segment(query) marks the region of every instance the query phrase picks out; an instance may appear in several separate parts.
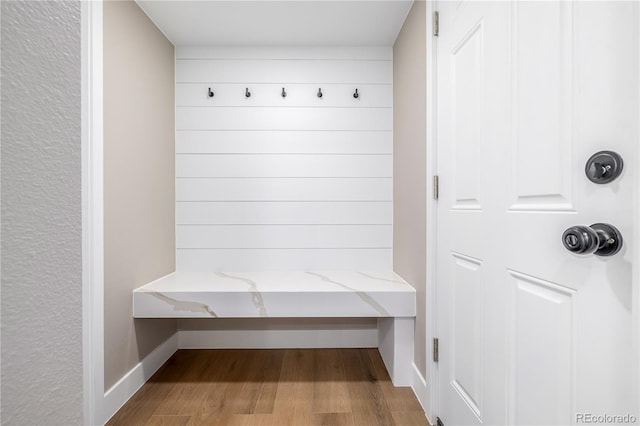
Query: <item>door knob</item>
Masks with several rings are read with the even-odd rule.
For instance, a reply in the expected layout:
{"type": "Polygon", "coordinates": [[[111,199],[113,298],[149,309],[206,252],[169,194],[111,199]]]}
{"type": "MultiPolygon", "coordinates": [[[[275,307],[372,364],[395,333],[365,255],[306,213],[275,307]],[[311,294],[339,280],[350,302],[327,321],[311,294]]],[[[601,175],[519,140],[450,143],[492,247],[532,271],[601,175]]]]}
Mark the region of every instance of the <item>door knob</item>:
{"type": "Polygon", "coordinates": [[[564,231],[562,237],[562,241],[565,248],[574,253],[579,254],[594,254],[600,256],[610,256],[615,254],[622,248],[623,242],[622,236],[618,229],[611,225],[602,223],[597,223],[590,226],[573,226],[564,231]]]}

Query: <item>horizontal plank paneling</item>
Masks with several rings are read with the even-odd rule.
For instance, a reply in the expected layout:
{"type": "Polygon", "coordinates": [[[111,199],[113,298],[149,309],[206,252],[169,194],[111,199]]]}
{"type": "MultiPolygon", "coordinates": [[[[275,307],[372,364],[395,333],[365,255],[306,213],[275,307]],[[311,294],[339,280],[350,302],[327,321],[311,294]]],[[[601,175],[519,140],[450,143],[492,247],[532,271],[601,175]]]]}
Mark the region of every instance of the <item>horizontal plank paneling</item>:
{"type": "Polygon", "coordinates": [[[392,78],[392,62],[387,60],[303,60],[273,59],[269,60],[239,59],[214,60],[204,59],[196,60],[180,59],[176,61],[176,82],[225,83],[247,84],[252,83],[295,84],[303,83],[318,84],[322,83],[327,84],[334,83],[345,84],[349,83],[370,84],[389,84],[392,78]]]}
{"type": "Polygon", "coordinates": [[[272,107],[239,108],[227,107],[176,107],[176,130],[328,130],[392,130],[392,108],[330,108],[272,107]]]}
{"type": "Polygon", "coordinates": [[[335,268],[339,269],[391,267],[392,179],[392,52],[391,48],[315,47],[310,48],[264,47],[179,47],[176,51],[176,177],[178,270],[335,268]],[[280,96],[283,86],[288,96],[280,96]],[[359,98],[352,97],[357,87],[359,98]],[[245,97],[246,87],[252,95],[245,97]],[[316,96],[321,87],[323,97],[316,96]],[[208,97],[209,87],[215,94],[208,97]]]}
{"type": "Polygon", "coordinates": [[[177,249],[177,269],[195,271],[235,270],[239,271],[266,270],[309,270],[313,269],[360,270],[374,270],[390,266],[392,262],[392,249],[387,249],[177,249]]]}
{"type": "Polygon", "coordinates": [[[281,98],[282,84],[235,84],[180,83],[176,84],[176,106],[222,106],[245,107],[288,106],[346,107],[392,107],[392,85],[361,85],[357,86],[345,84],[286,84],[286,102],[281,98]],[[354,98],[354,90],[358,88],[358,98],[354,98]],[[213,98],[208,96],[209,88],[214,94],[213,98]],[[249,89],[250,97],[245,96],[246,89],[249,89]],[[316,96],[321,88],[322,98],[316,96]]]}
{"type": "Polygon", "coordinates": [[[330,131],[291,131],[287,132],[271,131],[250,131],[246,132],[230,131],[179,131],[176,135],[176,152],[180,154],[185,153],[219,153],[223,154],[246,153],[284,154],[289,153],[298,154],[315,153],[324,154],[328,153],[345,154],[392,154],[392,132],[362,131],[358,132],[348,131],[344,132],[330,131]]]}
{"type": "Polygon", "coordinates": [[[303,154],[281,155],[235,154],[214,155],[198,154],[181,154],[176,156],[176,177],[183,177],[392,177],[392,160],[391,155],[335,155],[303,154]]]}
{"type": "Polygon", "coordinates": [[[183,201],[392,201],[392,178],[344,178],[340,179],[322,178],[306,178],[302,179],[286,178],[270,178],[266,179],[256,178],[178,178],[176,184],[176,201],[183,201]]]}
{"type": "Polygon", "coordinates": [[[176,218],[177,224],[267,224],[275,225],[300,224],[388,224],[392,224],[392,202],[240,202],[194,202],[184,203],[178,202],[176,208],[176,218]]]}
{"type": "Polygon", "coordinates": [[[175,50],[176,59],[263,59],[270,60],[276,58],[280,59],[349,60],[392,60],[393,52],[391,47],[325,47],[321,46],[285,47],[245,46],[241,47],[209,46],[177,46],[175,50]]]}
{"type": "Polygon", "coordinates": [[[190,248],[273,248],[277,249],[314,248],[390,248],[392,240],[392,230],[391,225],[255,225],[251,226],[243,225],[178,225],[176,232],[177,248],[181,249],[190,248]]]}

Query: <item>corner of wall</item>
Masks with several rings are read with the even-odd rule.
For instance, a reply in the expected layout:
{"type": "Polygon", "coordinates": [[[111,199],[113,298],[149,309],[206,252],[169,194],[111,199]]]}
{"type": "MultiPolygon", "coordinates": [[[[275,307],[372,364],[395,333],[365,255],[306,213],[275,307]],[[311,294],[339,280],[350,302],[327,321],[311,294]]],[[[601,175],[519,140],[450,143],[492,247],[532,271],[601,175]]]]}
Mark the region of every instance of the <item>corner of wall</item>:
{"type": "Polygon", "coordinates": [[[426,273],[427,241],[426,237],[427,217],[427,179],[426,124],[427,120],[426,61],[426,2],[417,0],[412,6],[393,47],[393,211],[393,270],[416,288],[417,298],[417,309],[415,333],[415,363],[424,375],[427,362],[426,351],[426,273]]]}
{"type": "Polygon", "coordinates": [[[134,320],[132,310],[132,290],[175,270],[175,65],[174,48],[134,1],[108,1],[103,3],[104,71],[104,187],[104,384],[105,390],[132,373],[133,369],[176,332],[178,323],[174,320],[134,320]]]}

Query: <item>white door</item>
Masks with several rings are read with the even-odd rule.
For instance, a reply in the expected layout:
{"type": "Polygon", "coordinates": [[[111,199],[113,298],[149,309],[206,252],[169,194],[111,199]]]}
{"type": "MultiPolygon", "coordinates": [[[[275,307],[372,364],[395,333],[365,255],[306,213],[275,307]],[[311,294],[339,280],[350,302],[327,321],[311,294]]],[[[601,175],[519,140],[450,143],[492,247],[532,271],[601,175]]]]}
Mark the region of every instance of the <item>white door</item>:
{"type": "Polygon", "coordinates": [[[439,3],[440,33],[437,42],[437,143],[440,183],[437,244],[437,325],[439,346],[437,415],[445,425],[562,425],[586,423],[588,415],[638,416],[634,351],[632,303],[632,273],[639,265],[633,236],[640,220],[634,202],[640,189],[634,186],[639,138],[638,2],[500,2],[451,1],[439,3]],[[566,228],[600,222],[612,224],[626,237],[622,250],[613,256],[576,255],[564,248],[561,237],[566,228]],[[593,153],[612,149],[625,159],[622,176],[608,184],[592,184],[585,175],[585,163],[593,153]]]}

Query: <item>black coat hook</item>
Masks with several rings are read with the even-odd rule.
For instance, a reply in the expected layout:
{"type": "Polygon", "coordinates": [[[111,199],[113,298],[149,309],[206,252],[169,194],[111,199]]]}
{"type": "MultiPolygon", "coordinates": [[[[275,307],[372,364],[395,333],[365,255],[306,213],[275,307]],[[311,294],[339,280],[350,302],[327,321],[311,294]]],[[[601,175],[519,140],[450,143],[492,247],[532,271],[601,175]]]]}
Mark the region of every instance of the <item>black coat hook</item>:
{"type": "Polygon", "coordinates": [[[251,93],[249,91],[247,87],[245,90],[245,97],[247,98],[251,97],[251,93]]]}
{"type": "Polygon", "coordinates": [[[318,90],[317,96],[318,98],[322,98],[323,96],[323,94],[320,87],[318,90]]]}
{"type": "Polygon", "coordinates": [[[287,95],[287,94],[284,87],[282,89],[281,95],[284,99],[287,95]]]}
{"type": "Polygon", "coordinates": [[[214,97],[214,92],[212,92],[211,88],[208,88],[208,97],[210,98],[214,97]]]}
{"type": "Polygon", "coordinates": [[[360,98],[359,97],[358,89],[356,88],[354,93],[353,96],[356,99],[360,98]]]}

